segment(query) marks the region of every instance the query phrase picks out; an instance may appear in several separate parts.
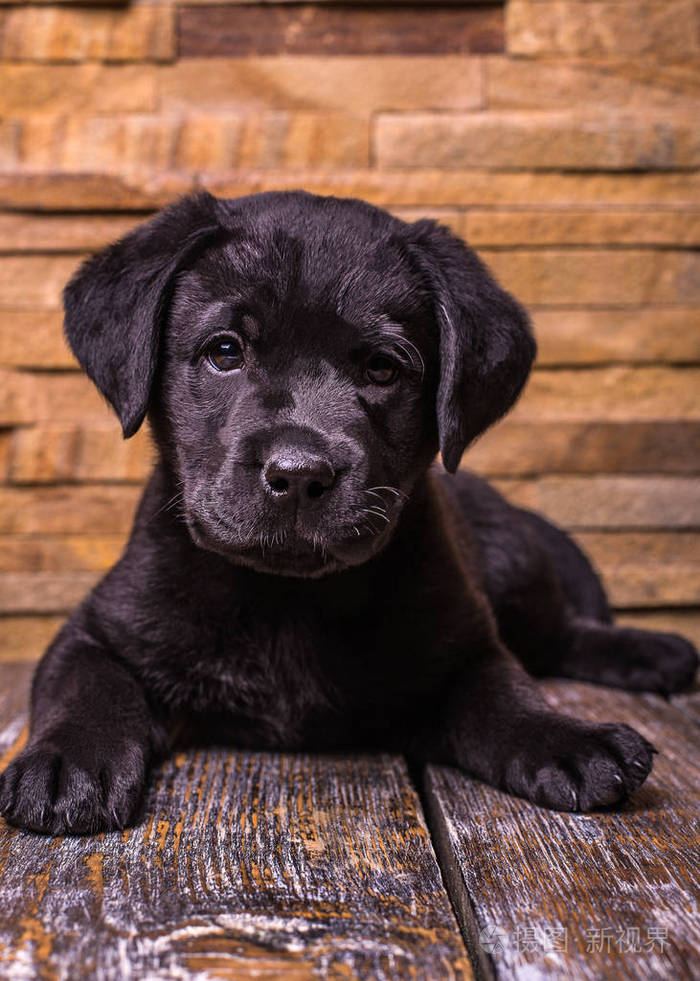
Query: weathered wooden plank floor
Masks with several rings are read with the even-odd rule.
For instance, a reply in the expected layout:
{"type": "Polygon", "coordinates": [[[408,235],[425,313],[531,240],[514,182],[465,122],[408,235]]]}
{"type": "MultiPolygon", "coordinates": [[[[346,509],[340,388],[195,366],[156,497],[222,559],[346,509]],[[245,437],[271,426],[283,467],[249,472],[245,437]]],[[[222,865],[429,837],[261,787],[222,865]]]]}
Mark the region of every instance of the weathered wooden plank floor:
{"type": "MultiPolygon", "coordinates": [[[[416,794],[400,758],[388,756],[349,759],[253,754],[215,749],[182,754],[163,766],[146,806],[147,822],[130,831],[85,838],[48,839],[0,825],[0,978],[79,979],[261,978],[300,981],[305,978],[471,978],[469,962],[438,868],[416,794]]],[[[12,753],[24,725],[29,668],[3,667],[0,730],[0,752],[12,753]]]]}
{"type": "Polygon", "coordinates": [[[612,812],[581,815],[548,811],[499,792],[448,768],[430,768],[426,776],[426,802],[438,853],[471,950],[486,974],[509,978],[689,978],[700,977],[700,920],[698,913],[700,871],[698,729],[692,714],[698,707],[698,694],[679,696],[677,707],[653,695],[636,695],[572,682],[549,682],[545,685],[550,703],[571,714],[593,720],[620,721],[635,726],[659,749],[649,780],[623,808],[612,812]]]}
{"type": "MultiPolygon", "coordinates": [[[[660,749],[651,778],[631,803],[619,812],[590,815],[556,814],[509,797],[446,768],[430,768],[424,781],[430,833],[403,760],[392,756],[346,758],[256,754],[217,749],[180,754],[158,771],[141,826],[127,832],[80,839],[48,839],[0,825],[0,979],[206,979],[403,978],[428,979],[486,977],[509,978],[692,978],[700,974],[700,934],[697,917],[697,728],[697,696],[681,696],[673,706],[653,696],[637,696],[569,683],[548,683],[549,699],[580,716],[622,720],[635,725],[660,749]],[[473,958],[473,968],[452,909],[454,905],[473,958]]],[[[0,757],[3,766],[26,738],[26,706],[31,664],[0,666],[0,757]]]]}

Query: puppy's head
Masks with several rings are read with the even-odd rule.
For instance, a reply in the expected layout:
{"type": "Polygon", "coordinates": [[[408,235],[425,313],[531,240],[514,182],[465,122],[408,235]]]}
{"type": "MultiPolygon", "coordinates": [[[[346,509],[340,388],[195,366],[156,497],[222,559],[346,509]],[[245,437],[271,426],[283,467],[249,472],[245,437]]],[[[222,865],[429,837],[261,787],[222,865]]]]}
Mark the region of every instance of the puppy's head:
{"type": "Polygon", "coordinates": [[[524,385],[535,351],[526,315],[462,242],[429,220],[409,225],[363,202],[292,193],[268,193],[224,202],[204,193],[182,199],[85,264],[65,289],[66,333],[74,353],[119,416],[126,437],[135,433],[148,411],[165,464],[182,487],[182,513],[195,543],[260,571],[299,576],[318,576],[366,561],[387,543],[412,487],[440,447],[445,468],[454,472],[466,445],[509,409],[524,385]]]}

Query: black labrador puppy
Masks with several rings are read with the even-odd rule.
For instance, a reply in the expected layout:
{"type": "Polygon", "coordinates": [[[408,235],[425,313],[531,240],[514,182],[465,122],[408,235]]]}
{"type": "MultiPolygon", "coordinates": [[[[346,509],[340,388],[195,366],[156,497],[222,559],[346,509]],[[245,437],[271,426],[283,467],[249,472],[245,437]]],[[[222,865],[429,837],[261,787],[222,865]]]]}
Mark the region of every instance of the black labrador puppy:
{"type": "Polygon", "coordinates": [[[512,406],[526,380],[536,350],[526,314],[462,242],[430,220],[407,224],[368,204],[295,192],[220,201],[204,193],[182,199],[86,263],[65,290],[66,333],[78,360],[118,413],[126,438],[135,433],[148,413],[159,456],[123,556],[76,611],[45,654],[34,679],[29,744],[1,776],[0,811],[14,825],[54,834],[94,832],[123,827],[137,818],[149,767],[165,750],[175,721],[194,737],[271,750],[381,748],[403,751],[416,761],[441,761],[549,808],[584,811],[621,802],[651,770],[653,747],[627,725],[583,722],[552,710],[528,673],[556,675],[640,690],[671,692],[691,680],[698,656],[680,636],[614,627],[604,592],[588,561],[566,535],[536,515],[513,507],[476,477],[430,468],[439,448],[445,470],[455,472],[465,447],[512,406]]]}

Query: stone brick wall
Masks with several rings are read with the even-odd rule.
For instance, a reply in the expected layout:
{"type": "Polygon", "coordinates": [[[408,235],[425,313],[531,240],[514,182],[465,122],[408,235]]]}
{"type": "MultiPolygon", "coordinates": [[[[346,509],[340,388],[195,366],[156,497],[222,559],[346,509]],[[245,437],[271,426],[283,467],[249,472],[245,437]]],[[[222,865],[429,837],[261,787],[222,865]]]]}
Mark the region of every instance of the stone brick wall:
{"type": "Polygon", "coordinates": [[[533,312],[541,348],[537,370],[517,410],[470,451],[466,463],[491,477],[513,500],[540,509],[572,530],[596,560],[617,604],[632,621],[675,625],[698,637],[700,588],[700,242],[699,13],[695,0],[512,0],[506,3],[261,3],[143,0],[121,5],[0,2],[0,657],[34,657],[69,610],[120,552],[151,457],[145,433],[123,443],[116,424],[67,351],[61,336],[60,288],[83,256],[119,235],[177,194],[202,185],[223,196],[290,187],[366,198],[407,217],[436,215],[465,237],[533,312]]]}

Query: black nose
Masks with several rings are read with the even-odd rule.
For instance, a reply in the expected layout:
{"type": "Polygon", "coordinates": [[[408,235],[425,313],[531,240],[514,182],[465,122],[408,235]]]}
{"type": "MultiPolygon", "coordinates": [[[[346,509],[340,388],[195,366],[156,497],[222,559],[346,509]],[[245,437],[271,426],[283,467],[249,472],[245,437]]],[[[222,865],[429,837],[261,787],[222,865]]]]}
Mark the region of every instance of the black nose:
{"type": "Polygon", "coordinates": [[[318,499],[329,491],[335,481],[335,473],[330,463],[324,458],[308,454],[286,454],[280,452],[266,464],[263,471],[264,482],[267,488],[272,491],[274,496],[281,499],[295,499],[299,501],[318,499]]]}

